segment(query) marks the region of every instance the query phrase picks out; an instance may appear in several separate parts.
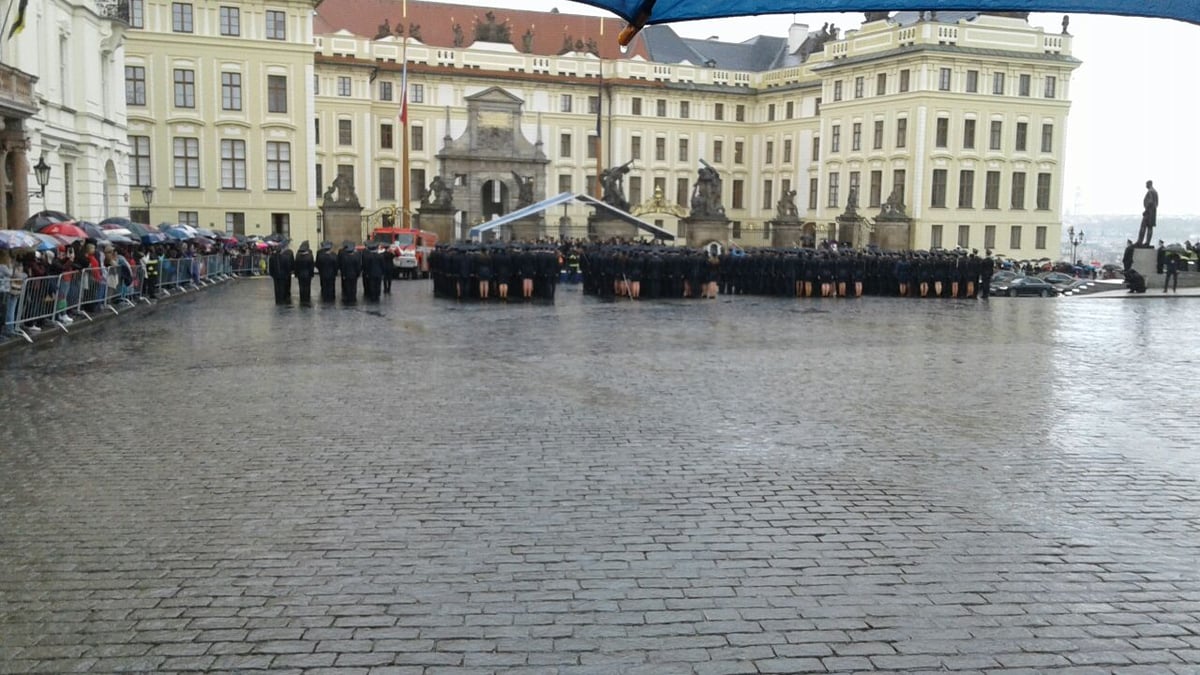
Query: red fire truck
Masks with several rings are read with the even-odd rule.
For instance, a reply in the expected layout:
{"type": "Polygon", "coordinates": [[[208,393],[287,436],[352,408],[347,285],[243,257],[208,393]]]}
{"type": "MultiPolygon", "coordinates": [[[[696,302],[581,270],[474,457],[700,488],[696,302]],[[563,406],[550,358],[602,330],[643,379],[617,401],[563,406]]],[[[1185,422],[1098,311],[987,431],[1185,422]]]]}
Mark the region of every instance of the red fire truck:
{"type": "Polygon", "coordinates": [[[371,233],[370,240],[373,245],[384,245],[394,254],[392,275],[396,278],[425,278],[429,276],[428,257],[437,245],[438,239],[436,234],[427,230],[389,227],[375,228],[371,233]]]}

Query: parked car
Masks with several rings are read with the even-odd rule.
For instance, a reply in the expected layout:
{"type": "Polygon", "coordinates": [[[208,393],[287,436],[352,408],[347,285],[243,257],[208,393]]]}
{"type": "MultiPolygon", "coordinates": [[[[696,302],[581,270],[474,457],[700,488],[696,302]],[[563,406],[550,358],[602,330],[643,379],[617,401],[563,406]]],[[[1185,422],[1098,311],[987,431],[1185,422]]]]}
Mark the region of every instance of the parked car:
{"type": "Polygon", "coordinates": [[[1029,276],[1020,276],[1005,282],[993,282],[990,287],[990,294],[995,295],[1006,295],[1011,297],[1026,296],[1032,296],[1049,297],[1058,295],[1058,290],[1051,284],[1037,277],[1029,276]]]}
{"type": "Polygon", "coordinates": [[[1019,276],[1019,274],[1010,270],[996,270],[991,278],[991,284],[994,285],[1000,283],[1006,283],[1019,276]]]}
{"type": "Polygon", "coordinates": [[[1051,272],[1040,275],[1041,279],[1052,285],[1061,293],[1066,291],[1073,290],[1085,285],[1085,281],[1070,274],[1066,274],[1061,272],[1051,272]]]}

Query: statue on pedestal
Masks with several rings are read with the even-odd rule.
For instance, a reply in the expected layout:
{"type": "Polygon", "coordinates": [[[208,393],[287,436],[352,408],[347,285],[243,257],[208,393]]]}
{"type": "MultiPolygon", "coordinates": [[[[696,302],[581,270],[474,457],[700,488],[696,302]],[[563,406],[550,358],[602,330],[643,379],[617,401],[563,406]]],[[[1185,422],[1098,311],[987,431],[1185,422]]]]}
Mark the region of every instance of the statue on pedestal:
{"type": "Polygon", "coordinates": [[[798,220],[798,210],[795,201],[797,193],[795,190],[787,190],[779,200],[776,206],[776,220],[798,220]]]}
{"type": "Polygon", "coordinates": [[[534,176],[522,176],[514,171],[510,171],[518,188],[517,208],[532,205],[533,203],[534,176]]]}
{"type": "Polygon", "coordinates": [[[451,187],[445,183],[441,176],[437,175],[433,179],[423,198],[423,206],[430,208],[441,209],[448,209],[452,207],[452,202],[453,196],[451,187]]]}
{"type": "Polygon", "coordinates": [[[701,158],[702,167],[698,172],[698,176],[691,200],[691,218],[725,218],[725,209],[720,203],[722,192],[722,181],[717,170],[701,158]]]}
{"type": "Polygon", "coordinates": [[[607,204],[623,211],[628,211],[630,207],[623,190],[623,176],[629,172],[633,161],[631,160],[617,167],[605,169],[601,174],[602,201],[607,204]]]}

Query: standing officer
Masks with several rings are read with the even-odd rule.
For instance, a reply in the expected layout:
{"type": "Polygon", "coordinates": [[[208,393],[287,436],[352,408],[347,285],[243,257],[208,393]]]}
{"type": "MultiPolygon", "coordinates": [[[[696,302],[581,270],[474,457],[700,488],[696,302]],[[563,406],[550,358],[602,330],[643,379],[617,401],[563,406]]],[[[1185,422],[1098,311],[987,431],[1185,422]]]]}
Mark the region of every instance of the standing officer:
{"type": "Polygon", "coordinates": [[[295,265],[294,274],[298,281],[300,303],[306,305],[311,303],[311,284],[315,268],[315,262],[308,241],[303,241],[295,258],[295,265]]]}
{"type": "Polygon", "coordinates": [[[986,249],[984,257],[980,266],[979,289],[982,299],[988,299],[990,294],[990,284],[993,273],[994,273],[995,263],[993,259],[991,249],[986,249]]]}
{"type": "Polygon", "coordinates": [[[332,251],[332,242],[324,242],[316,257],[315,264],[319,277],[322,301],[331,302],[335,300],[335,286],[338,273],[338,262],[332,251]]]}
{"type": "Polygon", "coordinates": [[[286,244],[282,244],[279,248],[273,250],[268,259],[268,275],[274,280],[275,304],[285,304],[290,302],[291,279],[293,271],[294,257],[290,249],[286,248],[286,244]]]}
{"type": "Polygon", "coordinates": [[[366,300],[376,302],[380,301],[380,292],[384,273],[382,247],[372,248],[368,242],[368,246],[362,253],[364,285],[364,296],[366,300]]]}
{"type": "Polygon", "coordinates": [[[357,296],[357,283],[362,270],[361,255],[355,250],[353,242],[345,241],[342,249],[338,256],[338,267],[342,283],[342,299],[345,304],[356,304],[357,296]]]}
{"type": "Polygon", "coordinates": [[[380,249],[384,267],[382,281],[384,294],[390,294],[395,267],[394,268],[395,251],[390,247],[381,247],[380,249]]]}

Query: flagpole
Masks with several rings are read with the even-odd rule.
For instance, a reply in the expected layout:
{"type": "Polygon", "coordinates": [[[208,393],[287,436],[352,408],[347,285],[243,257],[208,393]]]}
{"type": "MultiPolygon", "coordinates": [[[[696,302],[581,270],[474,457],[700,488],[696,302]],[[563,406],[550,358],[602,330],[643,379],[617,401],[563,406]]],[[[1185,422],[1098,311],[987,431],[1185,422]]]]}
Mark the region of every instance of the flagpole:
{"type": "Polygon", "coordinates": [[[402,79],[400,96],[401,100],[400,120],[401,124],[403,169],[401,189],[401,227],[406,229],[411,227],[410,202],[411,191],[410,144],[407,104],[407,49],[409,37],[409,32],[407,24],[407,0],[404,0],[403,6],[404,36],[402,51],[402,79]]]}
{"type": "Polygon", "coordinates": [[[594,197],[599,200],[603,197],[601,176],[603,169],[603,146],[601,134],[602,130],[602,113],[604,96],[603,66],[602,49],[599,45],[603,43],[604,27],[604,17],[600,17],[600,39],[597,48],[597,56],[599,60],[599,77],[597,101],[596,126],[596,177],[594,185],[594,197]]]}

